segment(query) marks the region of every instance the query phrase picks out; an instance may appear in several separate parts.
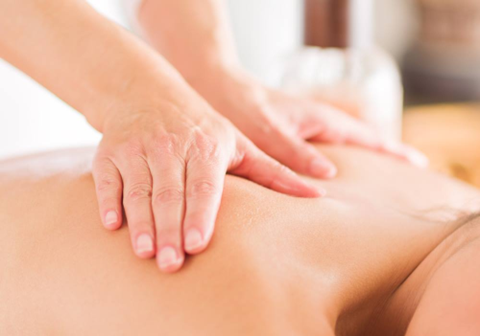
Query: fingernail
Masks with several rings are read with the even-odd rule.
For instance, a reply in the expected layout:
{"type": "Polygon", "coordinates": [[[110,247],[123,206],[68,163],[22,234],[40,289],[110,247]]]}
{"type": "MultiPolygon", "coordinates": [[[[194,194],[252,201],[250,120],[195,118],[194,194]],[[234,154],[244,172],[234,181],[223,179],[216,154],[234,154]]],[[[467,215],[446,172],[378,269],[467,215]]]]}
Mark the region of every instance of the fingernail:
{"type": "Polygon", "coordinates": [[[152,237],[148,234],[145,234],[145,233],[138,236],[136,242],[136,248],[137,254],[142,255],[147,254],[153,252],[153,241],[152,237]]]}
{"type": "Polygon", "coordinates": [[[324,189],[320,189],[322,188],[318,189],[317,190],[319,194],[319,197],[323,197],[327,195],[327,191],[324,189]]]}
{"type": "Polygon", "coordinates": [[[410,149],[407,153],[408,160],[413,164],[417,166],[422,168],[426,168],[429,164],[429,160],[427,156],[426,156],[422,153],[414,149],[410,149]]]}
{"type": "Polygon", "coordinates": [[[203,246],[203,238],[201,234],[197,229],[192,228],[187,231],[185,238],[185,249],[189,252],[193,251],[203,246]]]}
{"type": "Polygon", "coordinates": [[[400,155],[404,152],[404,148],[403,148],[401,143],[391,140],[387,140],[382,146],[385,151],[390,152],[394,154],[400,155]]]}
{"type": "Polygon", "coordinates": [[[324,178],[331,178],[335,177],[337,173],[337,169],[336,168],[333,164],[326,160],[321,158],[317,158],[312,161],[310,165],[310,169],[311,173],[317,176],[324,178]]]}
{"type": "Polygon", "coordinates": [[[410,145],[398,143],[394,146],[391,142],[387,144],[389,150],[402,157],[406,158],[408,162],[418,167],[425,168],[429,165],[429,161],[428,157],[418,150],[410,145]]]}
{"type": "Polygon", "coordinates": [[[164,247],[160,252],[160,253],[157,258],[157,260],[159,267],[163,270],[168,270],[173,266],[178,264],[180,260],[179,259],[177,253],[175,249],[171,247],[164,247]]]}
{"type": "Polygon", "coordinates": [[[110,227],[117,223],[118,221],[118,216],[116,212],[116,211],[111,210],[113,211],[106,212],[108,213],[105,216],[105,226],[110,227]]]}

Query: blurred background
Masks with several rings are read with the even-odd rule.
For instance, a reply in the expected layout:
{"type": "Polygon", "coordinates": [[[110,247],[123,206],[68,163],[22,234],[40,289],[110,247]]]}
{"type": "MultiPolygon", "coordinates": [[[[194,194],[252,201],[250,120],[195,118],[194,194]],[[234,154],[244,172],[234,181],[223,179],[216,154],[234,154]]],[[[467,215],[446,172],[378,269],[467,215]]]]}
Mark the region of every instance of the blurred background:
{"type": "MultiPolygon", "coordinates": [[[[227,0],[239,54],[244,65],[266,83],[323,100],[328,100],[373,123],[393,137],[399,137],[405,103],[407,107],[436,103],[467,102],[480,99],[480,71],[476,65],[480,55],[480,1],[476,0],[227,0]],[[355,52],[349,51],[350,46],[359,49],[355,52]],[[305,49],[305,44],[317,47],[305,49]]],[[[0,60],[0,158],[39,150],[96,144],[101,136],[87,125],[83,117],[17,70],[0,60]]],[[[89,0],[92,6],[109,18],[129,29],[121,0],[89,0]]],[[[469,110],[476,115],[476,105],[469,105],[469,110]]],[[[430,133],[437,138],[441,134],[433,129],[430,133]]],[[[423,138],[418,135],[422,130],[409,137],[423,138]]],[[[426,121],[415,119],[417,124],[426,121]]],[[[468,119],[465,124],[473,124],[468,119]]]]}

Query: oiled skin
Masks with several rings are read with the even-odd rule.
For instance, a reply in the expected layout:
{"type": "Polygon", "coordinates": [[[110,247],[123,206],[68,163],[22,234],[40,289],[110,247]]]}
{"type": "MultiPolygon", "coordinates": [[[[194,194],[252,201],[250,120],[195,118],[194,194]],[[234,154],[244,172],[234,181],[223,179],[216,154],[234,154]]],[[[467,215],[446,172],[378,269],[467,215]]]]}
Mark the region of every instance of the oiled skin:
{"type": "Polygon", "coordinates": [[[330,182],[310,180],[328,189],[328,195],[321,199],[292,198],[266,189],[242,179],[228,176],[212,244],[205,253],[187,260],[186,267],[173,276],[160,273],[153,260],[143,261],[135,257],[130,247],[128,227],[113,233],[105,230],[100,223],[93,182],[89,168],[94,149],[71,150],[3,162],[0,167],[0,334],[17,335],[43,334],[54,335],[270,335],[362,335],[403,335],[421,298],[427,277],[448,251],[440,249],[442,241],[458,228],[457,217],[476,210],[475,204],[480,195],[477,190],[434,173],[417,169],[394,159],[357,149],[324,147],[323,151],[339,166],[339,177],[330,182]],[[418,290],[418,298],[407,294],[418,290]]]}

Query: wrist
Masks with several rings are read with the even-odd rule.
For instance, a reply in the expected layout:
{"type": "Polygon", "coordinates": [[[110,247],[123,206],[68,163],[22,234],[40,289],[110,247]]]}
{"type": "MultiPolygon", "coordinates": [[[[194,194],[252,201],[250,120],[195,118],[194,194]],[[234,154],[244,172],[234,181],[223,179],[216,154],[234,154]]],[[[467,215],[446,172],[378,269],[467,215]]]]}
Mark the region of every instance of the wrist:
{"type": "Polygon", "coordinates": [[[194,90],[172,69],[171,69],[175,76],[171,76],[168,71],[150,77],[142,76],[148,78],[134,78],[127,81],[114,92],[104,93],[97,103],[92,103],[84,114],[90,124],[100,132],[102,133],[108,128],[107,124],[114,124],[118,121],[123,120],[129,120],[133,117],[152,112],[158,113],[159,118],[168,111],[175,110],[175,106],[180,107],[184,106],[186,102],[198,96],[194,90]]]}
{"type": "Polygon", "coordinates": [[[240,67],[228,20],[224,1],[218,0],[211,0],[187,2],[174,0],[143,0],[141,7],[137,14],[137,22],[143,36],[154,48],[174,66],[189,83],[197,85],[197,82],[230,68],[240,67]]]}

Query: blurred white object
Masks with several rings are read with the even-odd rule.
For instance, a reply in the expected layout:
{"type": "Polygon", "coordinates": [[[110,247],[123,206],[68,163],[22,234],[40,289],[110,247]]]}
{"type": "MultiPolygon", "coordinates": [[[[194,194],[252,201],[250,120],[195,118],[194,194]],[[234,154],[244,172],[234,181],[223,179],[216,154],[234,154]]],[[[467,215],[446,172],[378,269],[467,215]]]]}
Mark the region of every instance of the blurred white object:
{"type": "Polygon", "coordinates": [[[129,17],[130,20],[135,20],[143,0],[122,0],[124,6],[126,11],[126,13],[129,17]]]}
{"type": "Polygon", "coordinates": [[[15,68],[0,59],[0,158],[24,154],[32,152],[61,148],[96,145],[101,136],[86,122],[85,118],[38,84],[15,68]]]}
{"type": "Polygon", "coordinates": [[[227,0],[228,8],[236,44],[241,62],[246,68],[266,83],[271,84],[275,82],[278,75],[270,65],[282,55],[287,54],[301,47],[303,38],[303,1],[297,0],[227,0]]]}
{"type": "Polygon", "coordinates": [[[343,49],[307,47],[294,54],[285,62],[280,87],[289,92],[302,95],[317,100],[330,103],[365,121],[374,127],[385,139],[399,140],[401,136],[401,125],[403,106],[403,90],[399,70],[394,60],[382,50],[374,48],[362,49],[343,49]]]}
{"type": "MultiPolygon", "coordinates": [[[[0,58],[0,158],[28,153],[32,152],[62,148],[96,145],[102,136],[90,126],[82,115],[74,110],[23,73],[0,58]]],[[[126,20],[117,0],[87,0],[94,8],[117,23],[124,25],[126,20]]],[[[70,89],[75,90],[75,86],[70,89]]]]}
{"type": "Polygon", "coordinates": [[[135,34],[141,37],[141,28],[138,22],[138,17],[140,8],[144,0],[122,0],[123,9],[131,31],[135,34]]]}
{"type": "Polygon", "coordinates": [[[364,48],[373,45],[374,41],[374,0],[350,0],[348,8],[349,12],[349,17],[352,18],[347,26],[349,41],[348,45],[353,48],[364,48]]]}

